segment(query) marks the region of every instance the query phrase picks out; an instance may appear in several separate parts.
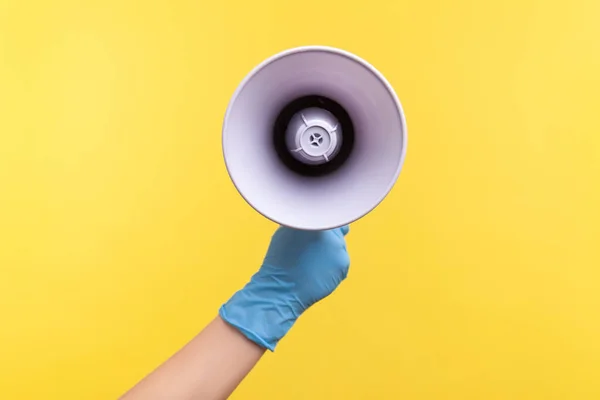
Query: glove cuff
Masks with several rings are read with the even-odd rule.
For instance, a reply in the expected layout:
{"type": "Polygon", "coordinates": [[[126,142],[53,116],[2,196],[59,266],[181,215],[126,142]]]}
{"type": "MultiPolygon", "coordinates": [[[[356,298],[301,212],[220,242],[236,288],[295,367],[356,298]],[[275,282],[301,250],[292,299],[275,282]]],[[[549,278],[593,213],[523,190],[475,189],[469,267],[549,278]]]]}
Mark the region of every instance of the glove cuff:
{"type": "Polygon", "coordinates": [[[277,343],[278,342],[268,342],[266,341],[251,330],[247,329],[246,327],[239,324],[236,319],[229,316],[228,309],[229,308],[224,305],[220,307],[219,312],[220,317],[228,324],[236,329],[241,333],[248,339],[261,347],[265,348],[273,352],[277,343]]]}
{"type": "Polygon", "coordinates": [[[241,332],[244,336],[258,345],[273,352],[277,344],[291,328],[300,314],[291,306],[297,302],[292,299],[288,299],[286,295],[282,290],[280,283],[271,285],[267,282],[257,283],[254,279],[242,289],[233,295],[219,310],[220,317],[226,322],[241,332]]]}

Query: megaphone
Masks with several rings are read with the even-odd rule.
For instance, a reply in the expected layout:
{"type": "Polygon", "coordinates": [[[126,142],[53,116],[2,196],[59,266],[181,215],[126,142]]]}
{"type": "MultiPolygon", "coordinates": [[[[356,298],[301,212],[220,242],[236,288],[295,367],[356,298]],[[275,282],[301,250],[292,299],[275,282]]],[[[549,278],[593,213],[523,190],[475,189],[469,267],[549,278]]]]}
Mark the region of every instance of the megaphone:
{"type": "Polygon", "coordinates": [[[265,217],[281,225],[302,230],[326,230],[346,225],[366,215],[382,202],[398,179],[405,157],[407,145],[406,121],[401,104],[392,87],[382,74],[366,61],[344,50],[321,46],[304,46],[283,51],[263,61],[244,78],[235,91],[226,110],[222,133],[222,148],[227,171],[235,187],[248,204],[265,217]]]}

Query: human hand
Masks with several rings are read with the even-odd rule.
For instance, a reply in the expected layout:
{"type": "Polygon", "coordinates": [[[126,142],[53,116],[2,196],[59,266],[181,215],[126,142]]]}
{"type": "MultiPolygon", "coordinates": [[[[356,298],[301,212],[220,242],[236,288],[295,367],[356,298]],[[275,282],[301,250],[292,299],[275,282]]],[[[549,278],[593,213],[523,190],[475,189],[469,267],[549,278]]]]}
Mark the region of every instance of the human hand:
{"type": "Polygon", "coordinates": [[[261,267],[247,285],[222,306],[219,312],[222,319],[242,332],[245,336],[259,345],[273,351],[278,342],[289,330],[300,315],[312,305],[331,294],[346,277],[350,263],[344,236],[349,232],[349,226],[325,231],[304,231],[281,227],[273,235],[270,245],[261,267]]]}

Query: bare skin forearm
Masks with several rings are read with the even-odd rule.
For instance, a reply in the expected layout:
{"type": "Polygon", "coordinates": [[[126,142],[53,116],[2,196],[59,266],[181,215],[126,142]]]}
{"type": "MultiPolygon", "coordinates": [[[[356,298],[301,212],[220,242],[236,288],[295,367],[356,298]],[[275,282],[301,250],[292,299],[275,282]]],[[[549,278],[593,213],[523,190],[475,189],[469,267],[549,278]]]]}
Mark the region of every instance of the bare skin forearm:
{"type": "Polygon", "coordinates": [[[120,400],[218,400],[227,398],[261,358],[266,350],[243,336],[240,332],[217,317],[199,334],[180,350],[123,396],[120,400]]]}

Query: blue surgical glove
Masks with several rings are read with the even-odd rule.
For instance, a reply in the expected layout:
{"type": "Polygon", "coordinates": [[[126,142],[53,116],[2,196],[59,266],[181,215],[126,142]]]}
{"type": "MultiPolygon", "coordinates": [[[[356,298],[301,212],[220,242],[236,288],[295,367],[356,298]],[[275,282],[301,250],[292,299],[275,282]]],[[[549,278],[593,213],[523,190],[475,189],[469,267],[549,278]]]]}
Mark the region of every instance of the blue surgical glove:
{"type": "Polygon", "coordinates": [[[273,351],[281,338],[288,332],[299,316],[313,304],[331,294],[346,277],[349,269],[349,258],[344,237],[349,232],[349,226],[325,231],[304,231],[281,227],[274,234],[261,267],[246,286],[235,294],[219,311],[221,318],[236,328],[249,339],[261,346],[273,351]]]}

